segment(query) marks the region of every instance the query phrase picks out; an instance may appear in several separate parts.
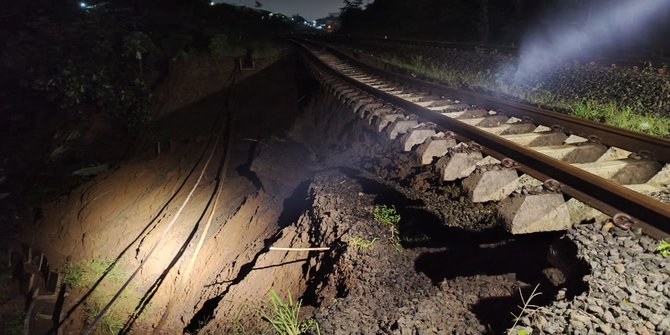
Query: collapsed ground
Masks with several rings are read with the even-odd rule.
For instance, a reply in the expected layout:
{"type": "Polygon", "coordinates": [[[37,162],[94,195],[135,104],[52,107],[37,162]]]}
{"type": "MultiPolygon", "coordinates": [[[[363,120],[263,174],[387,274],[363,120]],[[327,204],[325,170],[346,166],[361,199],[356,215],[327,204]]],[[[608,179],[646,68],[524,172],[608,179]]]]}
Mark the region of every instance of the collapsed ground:
{"type": "MultiPolygon", "coordinates": [[[[64,328],[75,333],[87,324],[136,266],[174,211],[176,204],[160,209],[173,194],[177,204],[184,194],[178,189],[207,143],[212,119],[229,100],[235,122],[233,146],[221,204],[208,238],[196,262],[196,271],[184,286],[178,283],[200,232],[194,224],[207,212],[207,204],[214,178],[212,171],[206,174],[205,186],[196,191],[192,206],[184,212],[177,231],[162,245],[112,315],[119,320],[110,320],[137,333],[184,330],[193,333],[256,333],[269,328],[257,311],[266,303],[268,290],[303,299],[303,319],[315,318],[323,334],[430,333],[501,333],[513,324],[509,312],[518,313],[519,289],[526,297],[538,283],[543,295],[533,302],[546,305],[545,322],[536,327],[545,330],[547,314],[567,323],[553,332],[590,329],[599,326],[598,309],[588,304],[576,305],[575,300],[593,291],[582,279],[589,270],[589,243],[571,242],[575,235],[556,233],[512,237],[497,226],[492,204],[471,204],[457,185],[438,182],[429,168],[414,167],[409,156],[356,119],[349,106],[343,105],[317,84],[297,58],[290,57],[237,84],[231,100],[224,91],[169,115],[161,121],[162,136],[173,141],[169,152],[156,156],[153,141],[139,145],[135,156],[41,209],[42,215],[25,223],[24,238],[46,253],[53,265],[66,273],[76,266],[82,267],[82,278],[93,273],[93,282],[98,278],[92,264],[110,265],[117,258],[112,276],[78,307],[79,298],[91,290],[91,281],[70,282],[66,311],[72,311],[64,328]],[[397,224],[376,220],[374,212],[384,205],[395,207],[401,219],[397,224]],[[326,253],[269,251],[269,247],[330,247],[326,253]],[[550,311],[563,300],[565,313],[550,311]],[[165,306],[176,299],[178,303],[166,314],[165,306]],[[182,244],[187,248],[181,257],[174,257],[182,244]],[[574,319],[585,314],[594,319],[574,319]],[[174,260],[169,272],[163,271],[174,260]]],[[[638,310],[652,310],[647,318],[623,320],[652,332],[665,329],[663,322],[653,323],[664,310],[639,304],[638,310]]],[[[660,277],[661,297],[667,298],[667,276],[660,277]]],[[[597,305],[603,310],[614,310],[613,302],[601,300],[597,305]]],[[[603,241],[621,238],[605,231],[603,241]]],[[[627,261],[625,272],[634,271],[635,265],[627,261]]],[[[529,317],[520,324],[530,325],[538,320],[529,317]]],[[[639,251],[650,255],[649,247],[639,251]]]]}

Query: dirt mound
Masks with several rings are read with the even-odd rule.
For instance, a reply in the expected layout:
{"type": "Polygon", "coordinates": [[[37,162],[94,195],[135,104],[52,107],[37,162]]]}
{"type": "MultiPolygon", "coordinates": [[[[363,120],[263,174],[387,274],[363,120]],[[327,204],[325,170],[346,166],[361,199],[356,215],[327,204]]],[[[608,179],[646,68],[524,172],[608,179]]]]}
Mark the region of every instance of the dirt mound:
{"type": "Polygon", "coordinates": [[[516,311],[518,302],[517,287],[527,288],[529,283],[540,283],[547,290],[554,286],[543,276],[542,270],[553,267],[547,262],[548,241],[557,236],[515,238],[498,229],[479,234],[442,226],[440,220],[397,191],[377,182],[374,177],[362,171],[341,169],[318,174],[310,188],[313,198],[312,219],[320,229],[329,229],[339,233],[339,241],[344,247],[330,257],[334,262],[333,269],[315,285],[309,286],[304,296],[306,302],[319,306],[315,314],[323,334],[432,334],[455,333],[476,334],[501,331],[510,326],[509,312],[516,311]],[[389,224],[375,220],[373,213],[382,205],[394,205],[401,217],[398,227],[399,238],[394,239],[389,224]]]}

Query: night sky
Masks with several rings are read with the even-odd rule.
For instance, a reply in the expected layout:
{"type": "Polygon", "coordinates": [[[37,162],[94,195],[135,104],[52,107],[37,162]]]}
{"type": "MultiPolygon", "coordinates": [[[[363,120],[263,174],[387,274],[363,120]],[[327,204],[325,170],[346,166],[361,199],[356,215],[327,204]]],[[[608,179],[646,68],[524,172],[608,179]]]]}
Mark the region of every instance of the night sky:
{"type": "MultiPolygon", "coordinates": [[[[263,5],[262,9],[282,13],[288,16],[299,14],[307,19],[311,20],[327,16],[328,13],[339,12],[339,8],[343,6],[343,0],[259,0],[263,5]]],[[[226,0],[222,2],[238,5],[245,5],[250,7],[254,7],[254,0],[226,0]]]]}

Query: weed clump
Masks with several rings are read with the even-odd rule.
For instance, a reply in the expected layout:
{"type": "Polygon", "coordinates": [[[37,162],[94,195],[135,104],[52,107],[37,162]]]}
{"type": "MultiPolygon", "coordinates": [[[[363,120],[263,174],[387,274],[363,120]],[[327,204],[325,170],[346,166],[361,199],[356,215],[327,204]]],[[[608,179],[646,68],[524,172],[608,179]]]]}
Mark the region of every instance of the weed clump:
{"type": "Polygon", "coordinates": [[[352,246],[358,250],[364,250],[373,248],[378,238],[366,239],[357,236],[350,239],[349,238],[348,244],[352,246]]]}
{"type": "Polygon", "coordinates": [[[670,243],[664,240],[661,240],[657,246],[654,252],[660,254],[663,258],[670,256],[670,243]]]}
{"type": "Polygon", "coordinates": [[[375,221],[380,223],[386,226],[388,226],[390,235],[389,240],[398,251],[402,250],[401,246],[400,241],[399,223],[401,219],[394,206],[380,205],[382,206],[376,206],[373,210],[373,217],[375,221]]]}
{"type": "Polygon", "coordinates": [[[274,290],[269,291],[269,300],[267,303],[268,312],[261,310],[261,317],[265,320],[273,327],[277,334],[284,335],[296,335],[303,334],[315,328],[316,333],[320,334],[318,323],[313,319],[305,321],[301,321],[299,316],[302,300],[293,301],[290,292],[287,295],[287,302],[284,302],[274,290]]]}

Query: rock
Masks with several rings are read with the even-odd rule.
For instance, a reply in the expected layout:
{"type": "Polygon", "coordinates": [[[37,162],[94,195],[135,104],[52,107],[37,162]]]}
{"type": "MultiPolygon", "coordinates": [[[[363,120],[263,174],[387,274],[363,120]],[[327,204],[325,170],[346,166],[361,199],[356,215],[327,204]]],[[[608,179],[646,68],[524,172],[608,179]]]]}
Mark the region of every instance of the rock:
{"type": "Polygon", "coordinates": [[[602,316],[604,312],[603,308],[600,307],[596,305],[589,305],[587,309],[592,312],[599,316],[602,316]]]}
{"type": "Polygon", "coordinates": [[[631,332],[635,331],[634,330],[634,327],[632,322],[628,321],[624,321],[626,322],[621,322],[621,328],[626,331],[631,332]]]}
{"type": "Polygon", "coordinates": [[[639,326],[635,329],[637,332],[637,334],[642,335],[651,335],[650,331],[644,326],[639,326]]]}
{"type": "Polygon", "coordinates": [[[570,318],[571,320],[575,320],[584,323],[590,323],[590,319],[589,316],[582,314],[582,312],[581,312],[574,311],[570,313],[570,318]]]}
{"type": "Polygon", "coordinates": [[[637,304],[641,304],[643,300],[643,298],[640,294],[634,293],[635,294],[631,294],[628,300],[629,300],[630,303],[637,304]]]}
{"type": "Polygon", "coordinates": [[[542,272],[549,281],[555,286],[559,286],[566,282],[566,278],[565,276],[559,269],[555,268],[548,268],[543,270],[542,271],[542,272]]]}
{"type": "Polygon", "coordinates": [[[602,320],[608,323],[615,323],[616,321],[616,320],[612,312],[608,311],[605,311],[602,317],[602,320]]]}
{"type": "Polygon", "coordinates": [[[605,334],[610,334],[612,331],[612,327],[607,324],[603,324],[599,325],[600,332],[601,331],[605,334]]]}
{"type": "Polygon", "coordinates": [[[615,271],[620,274],[623,274],[625,272],[625,268],[622,263],[617,263],[615,266],[615,271]]]}
{"type": "Polygon", "coordinates": [[[584,323],[574,319],[571,319],[569,322],[570,325],[573,329],[578,330],[582,330],[586,329],[586,327],[584,323]]]}
{"type": "Polygon", "coordinates": [[[661,315],[657,314],[653,314],[649,319],[650,322],[655,326],[659,326],[663,320],[665,318],[661,315]]]}

